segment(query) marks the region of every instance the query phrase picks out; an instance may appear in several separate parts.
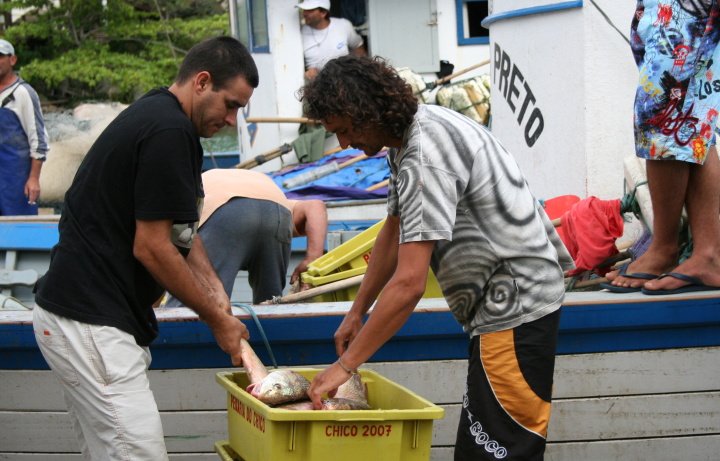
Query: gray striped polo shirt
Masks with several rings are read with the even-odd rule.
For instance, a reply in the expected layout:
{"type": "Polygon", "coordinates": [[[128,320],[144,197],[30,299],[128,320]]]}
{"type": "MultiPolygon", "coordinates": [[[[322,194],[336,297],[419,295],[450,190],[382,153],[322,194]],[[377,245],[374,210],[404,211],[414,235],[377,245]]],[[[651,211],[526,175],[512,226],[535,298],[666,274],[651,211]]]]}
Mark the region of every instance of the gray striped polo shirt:
{"type": "Polygon", "coordinates": [[[400,217],[400,243],[436,240],[431,263],[452,313],[470,335],[508,329],[540,318],[558,309],[564,297],[563,271],[573,267],[572,260],[542,208],[532,194],[515,160],[489,131],[474,121],[454,111],[438,106],[420,105],[412,123],[406,131],[401,149],[391,149],[388,156],[391,172],[388,200],[388,214],[400,217]]]}

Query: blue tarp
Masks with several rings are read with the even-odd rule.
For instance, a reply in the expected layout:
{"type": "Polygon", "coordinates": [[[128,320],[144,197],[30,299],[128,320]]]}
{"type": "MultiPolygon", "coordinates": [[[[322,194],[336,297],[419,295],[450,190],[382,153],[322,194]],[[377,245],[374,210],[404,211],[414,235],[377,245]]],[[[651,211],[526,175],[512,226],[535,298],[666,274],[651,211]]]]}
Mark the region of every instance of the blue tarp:
{"type": "Polygon", "coordinates": [[[348,149],[323,158],[313,163],[303,164],[289,170],[275,173],[272,177],[274,181],[286,194],[289,199],[320,199],[325,201],[346,200],[378,199],[387,197],[387,187],[372,191],[366,191],[367,188],[389,178],[390,174],[385,151],[374,157],[365,159],[331,174],[294,188],[288,190],[282,184],[289,179],[331,162],[343,163],[363,153],[357,149],[348,149]]]}

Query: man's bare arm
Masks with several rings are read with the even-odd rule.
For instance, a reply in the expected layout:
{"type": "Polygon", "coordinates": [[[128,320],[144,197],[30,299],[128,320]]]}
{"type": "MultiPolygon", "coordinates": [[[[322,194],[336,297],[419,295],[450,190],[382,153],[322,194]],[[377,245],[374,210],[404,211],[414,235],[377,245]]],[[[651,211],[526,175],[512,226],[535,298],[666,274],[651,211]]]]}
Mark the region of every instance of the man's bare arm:
{"type": "MultiPolygon", "coordinates": [[[[196,276],[190,266],[171,242],[171,234],[172,222],[168,220],[148,221],[136,220],[136,230],[133,251],[134,255],[162,286],[175,296],[187,306],[194,310],[211,329],[219,346],[231,356],[233,364],[237,366],[242,365],[240,340],[248,337],[247,329],[239,320],[229,314],[229,299],[223,290],[208,290],[207,283],[196,276]]],[[[199,252],[194,257],[201,257],[199,252]]]]}
{"type": "MultiPolygon", "coordinates": [[[[196,235],[189,256],[188,254],[187,262],[194,275],[199,279],[208,290],[216,291],[220,293],[226,293],[223,285],[211,263],[205,249],[204,244],[199,234],[196,235]]],[[[228,300],[227,309],[228,313],[231,313],[230,305],[228,300]]]]}
{"type": "Polygon", "coordinates": [[[43,161],[33,158],[31,161],[31,168],[24,188],[24,192],[30,204],[36,204],[41,192],[39,179],[41,171],[43,165],[43,161]]]}
{"type": "Polygon", "coordinates": [[[313,261],[323,255],[327,233],[328,220],[326,207],[323,201],[319,200],[309,200],[307,201],[299,201],[294,205],[293,210],[294,236],[301,236],[303,235],[307,237],[307,246],[305,258],[299,263],[291,276],[290,282],[295,283],[299,278],[301,273],[307,270],[308,265],[313,261]]]}
{"type": "MultiPolygon", "coordinates": [[[[431,241],[405,243],[401,245],[398,252],[397,267],[391,279],[383,289],[367,322],[359,331],[354,339],[341,355],[340,360],[314,377],[308,393],[316,409],[321,407],[320,400],[323,395],[336,389],[349,378],[347,369],[355,369],[367,360],[400,329],[407,320],[424,293],[430,259],[435,243],[431,241]]],[[[338,338],[336,333],[336,349],[338,338]]]]}
{"type": "Polygon", "coordinates": [[[388,216],[374,243],[367,270],[351,308],[344,318],[334,335],[337,356],[342,355],[361,329],[363,316],[364,316],[395,272],[397,264],[399,247],[399,218],[388,216]]]}

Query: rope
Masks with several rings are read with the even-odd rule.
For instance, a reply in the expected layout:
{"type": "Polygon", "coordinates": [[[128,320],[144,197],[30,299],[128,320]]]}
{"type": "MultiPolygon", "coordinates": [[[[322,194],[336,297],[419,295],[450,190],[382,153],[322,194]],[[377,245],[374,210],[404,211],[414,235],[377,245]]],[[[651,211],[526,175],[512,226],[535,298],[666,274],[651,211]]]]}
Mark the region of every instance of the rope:
{"type": "Polygon", "coordinates": [[[251,306],[245,304],[237,303],[231,303],[231,306],[237,307],[242,309],[246,311],[253,319],[259,331],[272,363],[274,368],[278,368],[277,362],[273,353],[266,335],[257,315],[251,306]]]}
{"type": "Polygon", "coordinates": [[[2,299],[2,303],[0,305],[0,310],[6,309],[6,303],[11,302],[13,302],[17,304],[27,310],[33,310],[33,308],[32,307],[25,304],[18,299],[12,296],[8,296],[0,295],[0,299],[2,299]]]}
{"type": "Polygon", "coordinates": [[[627,193],[621,198],[620,209],[620,213],[632,212],[638,219],[642,219],[641,209],[636,197],[637,190],[639,187],[647,184],[647,181],[643,181],[635,185],[635,186],[631,193],[627,194],[627,193]]]}
{"type": "Polygon", "coordinates": [[[619,34],[628,45],[630,45],[630,41],[616,25],[612,21],[609,17],[598,5],[594,0],[590,0],[590,2],[599,12],[603,17],[608,24],[619,34]]]}
{"type": "Polygon", "coordinates": [[[215,158],[214,153],[213,151],[208,151],[210,157],[214,168],[219,168],[218,164],[215,158]]]}
{"type": "Polygon", "coordinates": [[[572,276],[566,286],[565,290],[567,291],[571,291],[574,289],[575,285],[578,280],[578,276],[572,276]]]}

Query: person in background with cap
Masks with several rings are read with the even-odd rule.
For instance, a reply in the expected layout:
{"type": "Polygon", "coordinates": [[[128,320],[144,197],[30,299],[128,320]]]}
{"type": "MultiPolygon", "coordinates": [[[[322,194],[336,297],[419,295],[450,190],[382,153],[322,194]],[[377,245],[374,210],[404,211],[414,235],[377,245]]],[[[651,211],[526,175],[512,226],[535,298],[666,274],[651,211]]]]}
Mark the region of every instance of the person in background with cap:
{"type": "Polygon", "coordinates": [[[38,215],[37,200],[40,194],[39,175],[48,151],[48,135],[45,127],[39,99],[34,89],[14,72],[17,59],[13,45],[7,41],[0,38],[0,216],[15,215],[38,215]]]}
{"type": "Polygon", "coordinates": [[[330,0],[306,0],[295,6],[302,10],[305,25],[301,29],[306,72],[304,77],[309,80],[315,77],[329,60],[352,53],[359,56],[365,56],[367,53],[364,46],[362,37],[356,32],[351,22],[346,19],[330,17],[330,0]]]}

